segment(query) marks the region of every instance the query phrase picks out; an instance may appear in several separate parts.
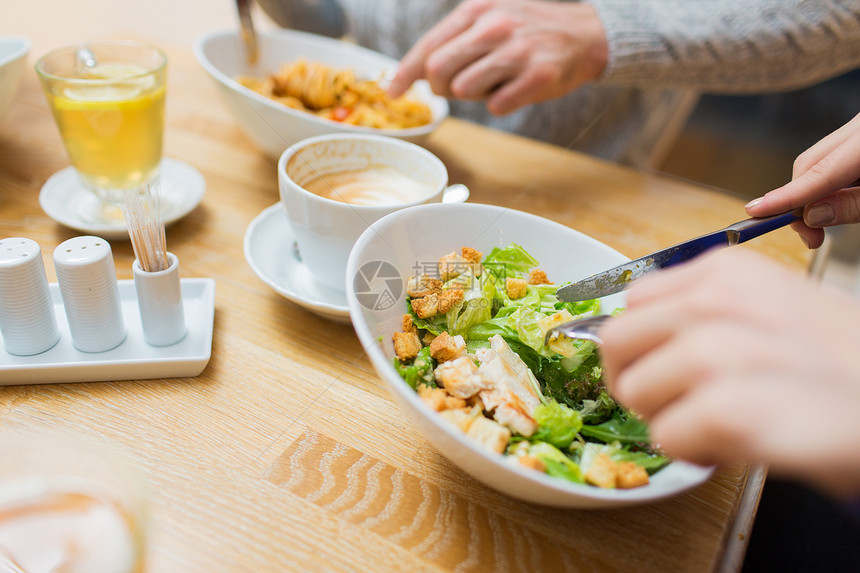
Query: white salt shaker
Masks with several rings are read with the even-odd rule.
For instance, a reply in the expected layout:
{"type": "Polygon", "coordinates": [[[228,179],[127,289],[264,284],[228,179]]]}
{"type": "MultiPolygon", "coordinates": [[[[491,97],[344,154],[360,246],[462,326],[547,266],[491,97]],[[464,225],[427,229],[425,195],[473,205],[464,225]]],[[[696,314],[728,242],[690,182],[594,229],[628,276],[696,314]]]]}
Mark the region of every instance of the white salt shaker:
{"type": "Polygon", "coordinates": [[[60,339],[40,247],[36,242],[28,238],[13,237],[0,240],[0,329],[6,350],[9,354],[27,356],[39,354],[52,348],[60,339]]]}
{"type": "Polygon", "coordinates": [[[106,240],[93,236],[80,236],[65,241],[56,247],[53,254],[56,273],[74,345],[79,351],[96,353],[107,351],[121,344],[127,335],[117,284],[116,273],[110,246],[106,240]]]}
{"type": "Polygon", "coordinates": [[[168,346],[176,343],[183,339],[187,332],[182,298],[178,262],[178,257],[167,251],[168,268],[161,271],[144,271],[136,259],[132,265],[144,339],[149,344],[155,346],[168,346]]]}

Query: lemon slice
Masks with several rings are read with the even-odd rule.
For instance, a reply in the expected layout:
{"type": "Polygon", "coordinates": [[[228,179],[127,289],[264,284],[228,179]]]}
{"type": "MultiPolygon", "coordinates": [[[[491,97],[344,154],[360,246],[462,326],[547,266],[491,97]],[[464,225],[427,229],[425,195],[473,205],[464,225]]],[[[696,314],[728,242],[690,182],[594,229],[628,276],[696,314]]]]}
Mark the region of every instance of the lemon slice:
{"type": "Polygon", "coordinates": [[[94,66],[88,69],[88,74],[94,78],[113,79],[117,80],[127,78],[123,83],[129,85],[136,85],[142,90],[152,89],[155,84],[155,77],[145,68],[137,65],[116,63],[118,64],[102,64],[94,66]]]}
{"type": "Polygon", "coordinates": [[[88,79],[103,80],[124,80],[111,85],[82,85],[64,88],[64,95],[70,99],[81,101],[115,101],[129,99],[136,97],[144,91],[153,87],[155,83],[154,76],[137,77],[146,74],[148,70],[140,66],[130,64],[114,63],[106,63],[86,68],[86,75],[88,79]]]}
{"type": "Polygon", "coordinates": [[[123,84],[124,85],[100,86],[82,86],[68,87],[63,90],[64,96],[72,100],[81,101],[103,102],[108,101],[117,101],[131,99],[139,95],[143,91],[139,86],[123,84]]]}
{"type": "Polygon", "coordinates": [[[104,63],[86,68],[86,76],[95,79],[116,79],[131,78],[148,73],[145,68],[133,64],[115,63],[104,63]]]}

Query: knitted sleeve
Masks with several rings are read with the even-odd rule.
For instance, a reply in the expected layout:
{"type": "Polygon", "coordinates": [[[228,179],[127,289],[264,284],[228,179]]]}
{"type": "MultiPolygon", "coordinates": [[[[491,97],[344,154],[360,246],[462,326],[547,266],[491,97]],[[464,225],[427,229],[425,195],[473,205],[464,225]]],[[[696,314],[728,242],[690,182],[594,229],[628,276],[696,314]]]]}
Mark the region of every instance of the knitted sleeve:
{"type": "Polygon", "coordinates": [[[860,0],[585,0],[595,8],[603,24],[609,44],[609,62],[601,79],[602,83],[643,87],[680,87],[715,93],[744,93],[788,90],[810,85],[860,66],[860,0]]]}

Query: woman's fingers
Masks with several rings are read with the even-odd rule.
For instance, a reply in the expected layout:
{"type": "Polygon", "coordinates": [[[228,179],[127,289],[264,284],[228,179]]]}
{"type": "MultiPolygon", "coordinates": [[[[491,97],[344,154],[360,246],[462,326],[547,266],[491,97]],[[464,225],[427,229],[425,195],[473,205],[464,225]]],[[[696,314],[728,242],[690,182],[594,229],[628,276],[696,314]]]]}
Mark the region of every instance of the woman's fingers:
{"type": "Polygon", "coordinates": [[[860,115],[845,127],[852,127],[842,134],[846,136],[843,140],[834,139],[840,143],[787,184],[749,203],[746,207],[748,214],[755,217],[767,216],[785,212],[811,204],[827,197],[837,191],[853,185],[860,177],[860,121],[860,115]]]}
{"type": "Polygon", "coordinates": [[[489,8],[489,3],[481,1],[472,1],[462,3],[418,40],[401,60],[397,74],[392,80],[388,88],[388,92],[393,98],[401,95],[417,80],[425,76],[425,63],[428,57],[437,49],[470,28],[483,12],[489,8]]]}
{"type": "Polygon", "coordinates": [[[854,133],[860,131],[860,113],[850,121],[833,132],[829,134],[798,156],[794,163],[792,178],[797,178],[808,170],[842,144],[854,133]]]}
{"type": "Polygon", "coordinates": [[[848,188],[836,192],[825,200],[819,201],[805,207],[804,212],[804,223],[811,228],[819,228],[828,226],[855,223],[860,222],[860,187],[848,188]]]}
{"type": "Polygon", "coordinates": [[[425,76],[435,93],[461,99],[475,99],[484,98],[499,84],[514,76],[518,71],[518,61],[513,58],[507,58],[497,49],[508,40],[512,31],[509,22],[487,17],[477,22],[470,28],[448,42],[429,55],[425,63],[425,76]]]}

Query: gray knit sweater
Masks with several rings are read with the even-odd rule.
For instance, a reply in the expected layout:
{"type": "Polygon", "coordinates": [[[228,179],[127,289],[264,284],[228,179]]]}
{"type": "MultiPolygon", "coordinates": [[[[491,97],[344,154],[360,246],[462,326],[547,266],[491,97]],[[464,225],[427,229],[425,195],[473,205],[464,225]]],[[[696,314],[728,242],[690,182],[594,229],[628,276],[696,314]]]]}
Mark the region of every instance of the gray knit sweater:
{"type": "MultiPolygon", "coordinates": [[[[502,118],[490,115],[481,102],[452,102],[452,115],[617,161],[643,165],[690,92],[741,94],[786,90],[810,85],[860,66],[860,0],[587,0],[597,11],[606,31],[609,45],[609,63],[602,78],[559,99],[526,107],[502,118]]],[[[362,45],[400,59],[415,40],[455,6],[460,0],[340,0],[348,33],[362,45]]]]}

